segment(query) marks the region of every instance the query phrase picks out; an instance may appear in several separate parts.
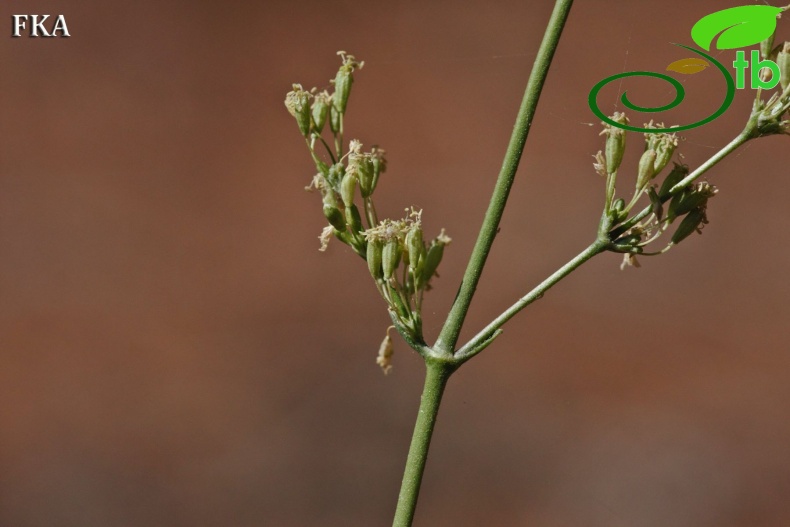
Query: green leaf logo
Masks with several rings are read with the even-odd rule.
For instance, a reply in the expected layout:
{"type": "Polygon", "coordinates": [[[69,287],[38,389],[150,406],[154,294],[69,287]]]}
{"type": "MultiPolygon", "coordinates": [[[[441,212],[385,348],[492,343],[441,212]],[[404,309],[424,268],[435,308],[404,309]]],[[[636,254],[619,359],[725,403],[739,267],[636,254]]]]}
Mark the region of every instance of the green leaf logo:
{"type": "Polygon", "coordinates": [[[777,15],[784,9],[766,5],[746,5],[722,10],[708,15],[699,20],[693,27],[691,31],[691,37],[697,45],[708,51],[716,35],[721,34],[716,43],[716,49],[731,49],[745,47],[757,44],[769,37],[775,31],[777,15]]]}

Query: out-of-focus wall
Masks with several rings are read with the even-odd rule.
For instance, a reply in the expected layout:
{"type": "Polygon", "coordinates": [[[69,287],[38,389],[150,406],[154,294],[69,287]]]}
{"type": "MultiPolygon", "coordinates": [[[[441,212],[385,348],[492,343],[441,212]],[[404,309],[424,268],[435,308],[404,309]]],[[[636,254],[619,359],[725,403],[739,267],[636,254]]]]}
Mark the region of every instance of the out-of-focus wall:
{"type": "MultiPolygon", "coordinates": [[[[427,236],[445,227],[453,240],[425,308],[426,334],[434,339],[455,292],[485,209],[551,2],[384,2],[14,1],[4,3],[0,22],[0,172],[0,525],[7,527],[376,526],[390,523],[422,382],[422,362],[398,340],[393,374],[384,378],[373,360],[389,319],[361,260],[338,242],[319,254],[317,237],[324,223],[318,197],[302,191],[314,172],[295,125],[281,103],[292,82],[325,87],[339,64],[335,51],[347,50],[366,62],[353,88],[346,125],[349,136],[387,149],[390,165],[377,190],[379,213],[397,217],[407,205],[423,208],[427,236]],[[10,38],[12,13],[65,14],[72,37],[68,39],[10,38]]],[[[498,342],[451,379],[435,436],[415,525],[571,527],[772,527],[790,524],[790,357],[787,343],[790,137],[772,137],[753,142],[710,172],[721,192],[711,203],[706,231],[666,255],[621,272],[616,255],[600,255],[509,324],[498,342]]],[[[670,42],[690,43],[689,27],[703,15],[738,3],[713,1],[591,1],[575,4],[547,83],[504,221],[466,325],[467,337],[592,240],[602,204],[603,181],[592,169],[593,154],[601,147],[600,126],[586,104],[589,89],[602,78],[626,70],[659,71],[685,54],[670,42]]],[[[689,165],[699,164],[738,133],[750,109],[751,90],[744,90],[723,118],[685,133],[680,149],[689,165]]],[[[660,118],[673,125],[706,115],[724,96],[714,70],[684,78],[688,102],[660,118]]],[[[626,86],[640,105],[672,99],[665,85],[639,79],[626,86]]],[[[621,177],[628,188],[642,140],[633,134],[621,177]]],[[[614,111],[614,87],[600,98],[605,111],[614,111]]],[[[790,39],[790,20],[780,20],[779,39],[790,39]]]]}

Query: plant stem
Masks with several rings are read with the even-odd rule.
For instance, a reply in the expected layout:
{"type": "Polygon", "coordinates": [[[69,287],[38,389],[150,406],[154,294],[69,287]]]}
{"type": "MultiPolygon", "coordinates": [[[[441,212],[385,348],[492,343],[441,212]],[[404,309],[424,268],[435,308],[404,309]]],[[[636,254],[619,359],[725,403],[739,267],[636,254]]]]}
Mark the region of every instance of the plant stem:
{"type": "Polygon", "coordinates": [[[672,195],[685,188],[699,177],[753,137],[753,132],[747,128],[737,136],[728,144],[670,189],[669,194],[672,195]]]}
{"type": "MultiPolygon", "coordinates": [[[[711,168],[748,141],[755,137],[755,119],[753,118],[744,130],[729,143],[707,160],[700,166],[671,188],[668,194],[662,198],[662,202],[668,201],[671,197],[687,187],[711,168]]],[[[620,225],[612,232],[613,238],[625,232],[652,212],[652,206],[647,206],[643,210],[620,225]]]]}
{"type": "Polygon", "coordinates": [[[560,268],[542,282],[526,295],[521,298],[484,328],[454,355],[460,361],[466,361],[480,351],[479,345],[485,341],[497,330],[516,314],[534,301],[540,299],[550,288],[577,268],[598,254],[606,250],[608,240],[598,239],[583,251],[560,268]]]}
{"type": "Polygon", "coordinates": [[[429,448],[443,393],[448,379],[454,369],[452,365],[438,361],[426,360],[426,377],[417,418],[409,451],[394,519],[392,527],[411,527],[416,507],[429,448]]]}
{"type": "Polygon", "coordinates": [[[483,223],[454,303],[434,347],[445,352],[452,352],[456,344],[463,324],[496,234],[509,195],[545,80],[562,31],[567,19],[573,0],[557,0],[532,69],[506,153],[483,223]]]}

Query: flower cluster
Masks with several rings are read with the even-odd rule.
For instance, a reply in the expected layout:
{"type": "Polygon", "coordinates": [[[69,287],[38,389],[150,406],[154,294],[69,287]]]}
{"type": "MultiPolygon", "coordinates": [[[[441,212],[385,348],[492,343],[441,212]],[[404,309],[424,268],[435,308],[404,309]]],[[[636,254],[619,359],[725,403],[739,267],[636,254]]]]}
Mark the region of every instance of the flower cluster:
{"type": "MultiPolygon", "coordinates": [[[[605,155],[601,150],[595,155],[594,169],[606,179],[606,200],[602,222],[609,243],[608,250],[625,254],[621,268],[639,265],[635,255],[655,255],[664,253],[695,232],[701,232],[702,227],[708,223],[706,212],[708,199],[716,195],[717,189],[706,182],[689,185],[681,185],[689,172],[687,166],[675,163],[660,185],[654,184],[671,160],[678,146],[678,136],[673,133],[658,132],[645,133],[645,147],[637,166],[634,189],[629,201],[616,197],[616,180],[625,150],[626,140],[626,131],[604,123],[602,135],[606,135],[605,155]],[[658,251],[646,251],[647,247],[655,242],[676,224],[668,244],[658,251]],[[631,211],[645,194],[650,200],[649,213],[631,216],[631,211]]],[[[626,125],[628,120],[623,113],[617,113],[611,119],[626,125]]],[[[665,127],[661,124],[655,124],[651,121],[644,127],[659,130],[665,127]]]]}
{"type": "MultiPolygon", "coordinates": [[[[774,47],[774,33],[769,38],[761,43],[761,58],[773,60],[777,64],[780,77],[780,82],[776,92],[766,101],[762,100],[759,92],[754,106],[757,122],[757,135],[790,134],[790,42],[784,42],[774,47]]],[[[771,74],[769,69],[765,68],[760,73],[762,78],[767,74],[771,74]]]]}
{"type": "Polygon", "coordinates": [[[386,219],[363,233],[367,243],[367,264],[380,292],[388,303],[391,313],[406,327],[410,329],[413,335],[421,336],[422,332],[421,310],[423,293],[430,289],[430,283],[436,272],[443,255],[444,247],[452,241],[442,229],[439,235],[426,246],[423,237],[421,222],[422,211],[416,211],[412,208],[404,219],[398,220],[386,219]]]}
{"type": "MultiPolygon", "coordinates": [[[[387,169],[384,150],[376,146],[365,152],[359,140],[350,141],[347,152],[343,152],[344,119],[355,72],[365,64],[344,52],[338,52],[343,61],[333,81],[334,91],[305,90],[297,83],[286,96],[285,106],[296,121],[300,132],[304,137],[317,171],[307,189],[318,191],[322,198],[323,213],[328,223],[320,235],[320,250],[324,251],[333,237],[348,245],[367,262],[368,267],[398,329],[417,342],[423,342],[421,312],[423,293],[428,290],[442,258],[444,247],[452,241],[443,231],[427,245],[423,240],[421,212],[408,208],[406,218],[379,220],[373,199],[380,177],[387,169]],[[334,150],[322,136],[327,122],[334,141],[334,150]]],[[[391,339],[387,335],[377,362],[387,373],[391,365],[391,339]]]]}

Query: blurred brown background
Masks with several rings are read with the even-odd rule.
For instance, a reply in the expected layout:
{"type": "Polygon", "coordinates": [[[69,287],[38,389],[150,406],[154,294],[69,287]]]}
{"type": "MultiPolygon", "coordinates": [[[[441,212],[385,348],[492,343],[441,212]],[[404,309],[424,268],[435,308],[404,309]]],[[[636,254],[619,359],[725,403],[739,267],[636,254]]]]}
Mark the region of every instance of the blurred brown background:
{"type": "MultiPolygon", "coordinates": [[[[445,226],[454,239],[426,305],[426,333],[432,340],[454,295],[481,219],[552,3],[513,1],[326,2],[7,1],[2,8],[0,150],[0,525],[4,527],[227,526],[389,526],[422,384],[422,362],[397,341],[394,374],[384,378],[373,359],[389,319],[361,261],[339,242],[321,255],[317,238],[323,224],[318,197],[302,191],[314,171],[283,99],[292,82],[324,86],[337,69],[336,49],[348,50],[367,63],[357,77],[347,120],[348,136],[387,148],[390,166],[377,191],[379,212],[396,217],[408,204],[423,207],[427,235],[445,226]],[[65,14],[71,39],[11,39],[11,13],[65,14]]],[[[716,168],[711,178],[721,191],[708,210],[712,225],[674,251],[621,273],[617,255],[598,256],[511,323],[496,344],[452,378],[436,432],[416,526],[766,527],[790,525],[790,358],[787,342],[790,137],[771,137],[754,142],[716,168]]],[[[587,92],[598,80],[624,70],[659,70],[687,54],[669,42],[690,43],[690,26],[703,15],[739,2],[578,1],[553,65],[503,225],[465,328],[468,336],[592,240],[602,202],[603,182],[591,167],[601,128],[587,106],[587,92]]],[[[696,166],[740,131],[753,93],[745,89],[725,117],[687,133],[680,150],[696,166]]],[[[714,70],[686,78],[687,103],[663,117],[669,123],[689,122],[715,110],[724,92],[714,70]]],[[[638,104],[670,100],[666,85],[637,80],[627,86],[638,104]]],[[[632,135],[627,164],[635,166],[641,139],[632,135]]],[[[604,110],[614,111],[614,86],[601,99],[604,110]]],[[[790,39],[789,19],[780,25],[779,39],[790,39]]]]}

